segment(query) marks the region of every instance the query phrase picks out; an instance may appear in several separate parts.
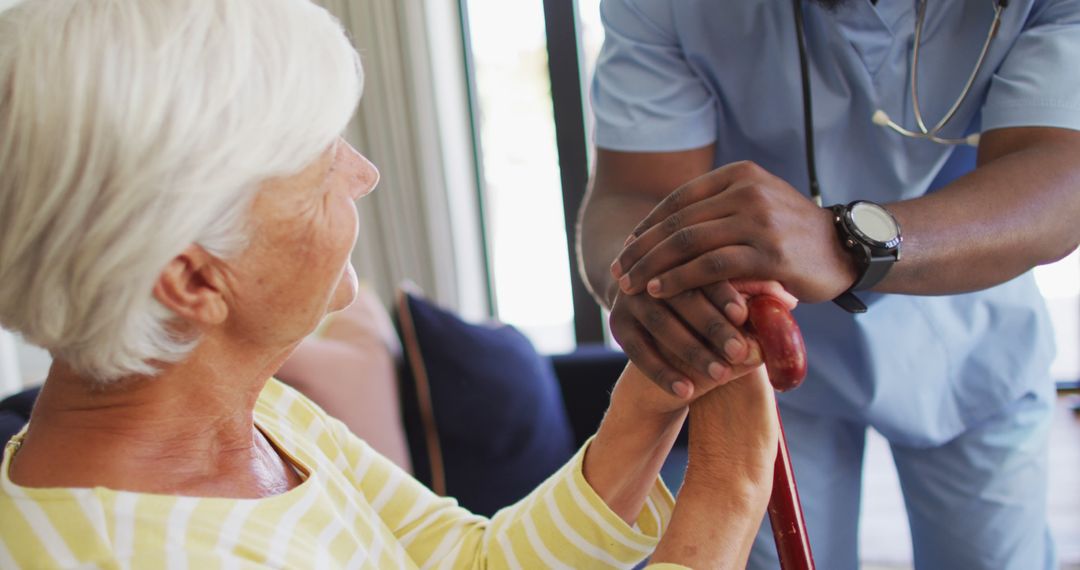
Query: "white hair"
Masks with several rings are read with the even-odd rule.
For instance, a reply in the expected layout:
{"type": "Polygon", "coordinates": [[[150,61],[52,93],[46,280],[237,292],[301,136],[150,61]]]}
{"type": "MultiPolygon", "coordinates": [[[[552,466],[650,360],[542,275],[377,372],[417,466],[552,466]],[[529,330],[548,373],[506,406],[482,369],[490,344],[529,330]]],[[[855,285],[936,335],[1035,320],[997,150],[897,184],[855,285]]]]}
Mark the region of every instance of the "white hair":
{"type": "Polygon", "coordinates": [[[170,260],[195,243],[219,257],[234,255],[245,246],[246,216],[261,181],[298,172],[325,152],[344,129],[359,100],[362,78],[359,60],[337,20],[307,0],[28,0],[0,15],[0,326],[16,331],[77,371],[99,382],[157,373],[160,364],[183,360],[199,339],[180,337],[169,324],[176,317],[152,297],[153,286],[170,260]]]}

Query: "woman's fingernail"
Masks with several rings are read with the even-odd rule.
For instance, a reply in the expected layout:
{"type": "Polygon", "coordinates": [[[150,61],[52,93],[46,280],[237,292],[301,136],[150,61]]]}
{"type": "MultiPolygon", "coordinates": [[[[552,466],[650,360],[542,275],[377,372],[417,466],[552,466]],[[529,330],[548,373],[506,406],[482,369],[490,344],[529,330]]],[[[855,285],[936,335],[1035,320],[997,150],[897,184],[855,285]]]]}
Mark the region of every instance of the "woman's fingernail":
{"type": "Polygon", "coordinates": [[[619,280],[619,285],[621,290],[626,293],[630,293],[630,279],[628,275],[623,275],[619,280]]]}
{"type": "Polygon", "coordinates": [[[749,349],[747,353],[747,357],[744,359],[743,364],[748,365],[755,365],[760,364],[762,360],[760,352],[756,344],[751,343],[749,349]]]}
{"type": "Polygon", "coordinates": [[[655,296],[660,294],[662,290],[662,286],[660,280],[655,278],[648,282],[647,289],[650,294],[655,296]]]}
{"type": "Polygon", "coordinates": [[[619,260],[615,260],[611,266],[611,271],[614,276],[618,278],[622,276],[622,271],[621,264],[619,260]]]}
{"type": "Polygon", "coordinates": [[[727,372],[727,368],[719,363],[713,361],[708,367],[708,373],[712,379],[718,382],[723,380],[727,372]]]}
{"type": "Polygon", "coordinates": [[[680,380],[673,383],[671,387],[672,392],[677,396],[683,399],[689,399],[693,393],[693,388],[691,384],[684,380],[680,380]]]}
{"type": "Polygon", "coordinates": [[[624,247],[628,245],[633,241],[635,236],[631,233],[626,239],[624,242],[624,247]]]}
{"type": "Polygon", "coordinates": [[[724,345],[724,352],[730,362],[738,362],[745,351],[745,346],[743,342],[737,338],[734,337],[727,340],[724,345]]]}

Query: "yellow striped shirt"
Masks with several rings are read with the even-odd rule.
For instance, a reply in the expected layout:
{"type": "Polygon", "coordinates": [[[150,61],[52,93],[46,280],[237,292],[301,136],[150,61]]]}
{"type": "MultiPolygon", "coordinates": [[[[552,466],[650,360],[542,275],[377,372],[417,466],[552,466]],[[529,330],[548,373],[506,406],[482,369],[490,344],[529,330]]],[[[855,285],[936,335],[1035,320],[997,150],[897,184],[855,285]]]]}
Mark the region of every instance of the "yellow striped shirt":
{"type": "Polygon", "coordinates": [[[584,449],[526,498],[488,519],[470,514],[451,499],[439,497],[375,451],[298,392],[272,379],[262,392],[255,409],[256,426],[304,473],[304,483],[282,494],[264,499],[197,498],[117,491],[104,488],[28,488],[12,484],[8,475],[11,459],[21,442],[21,434],[5,447],[0,478],[0,568],[461,568],[629,568],[652,552],[671,515],[674,500],[658,479],[634,527],[628,526],[604,504],[581,475],[584,449]]]}

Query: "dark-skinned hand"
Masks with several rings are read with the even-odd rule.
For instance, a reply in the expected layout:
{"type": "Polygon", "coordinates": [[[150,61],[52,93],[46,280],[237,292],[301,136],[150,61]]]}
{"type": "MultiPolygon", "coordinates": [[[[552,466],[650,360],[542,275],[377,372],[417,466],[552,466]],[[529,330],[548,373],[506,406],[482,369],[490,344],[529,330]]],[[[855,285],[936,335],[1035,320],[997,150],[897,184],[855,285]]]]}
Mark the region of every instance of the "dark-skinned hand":
{"type": "Polygon", "coordinates": [[[758,294],[774,295],[792,309],[798,302],[776,282],[734,281],[716,283],[661,300],[647,295],[618,293],[612,305],[609,323],[613,335],[633,363],[663,389],[688,402],[697,394],[723,384],[761,364],[760,350],[754,341],[740,330],[747,318],[746,298],[758,294]]]}
{"type": "Polygon", "coordinates": [[[660,202],[636,228],[611,268],[622,293],[632,295],[647,291],[650,296],[661,299],[671,299],[685,292],[732,279],[775,280],[801,301],[819,302],[833,299],[850,287],[856,278],[854,262],[841,246],[833,224],[831,211],[819,207],[784,181],[751,162],[739,162],[723,166],[685,184],[660,202]]]}

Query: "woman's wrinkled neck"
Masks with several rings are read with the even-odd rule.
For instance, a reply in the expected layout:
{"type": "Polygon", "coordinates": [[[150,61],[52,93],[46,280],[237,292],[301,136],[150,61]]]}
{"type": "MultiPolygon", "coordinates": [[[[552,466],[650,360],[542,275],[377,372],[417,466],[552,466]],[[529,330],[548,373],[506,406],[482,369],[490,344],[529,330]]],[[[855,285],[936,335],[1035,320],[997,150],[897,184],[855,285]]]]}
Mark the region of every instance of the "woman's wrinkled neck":
{"type": "Polygon", "coordinates": [[[267,462],[268,443],[254,427],[253,411],[260,392],[290,350],[271,356],[203,341],[185,361],[164,367],[157,376],[125,378],[108,384],[97,383],[76,373],[60,360],[53,365],[35,405],[29,427],[11,472],[13,482],[18,475],[31,475],[37,486],[91,486],[83,483],[135,490],[170,491],[250,469],[254,465],[267,462]],[[45,461],[51,466],[44,474],[45,461]]]}

